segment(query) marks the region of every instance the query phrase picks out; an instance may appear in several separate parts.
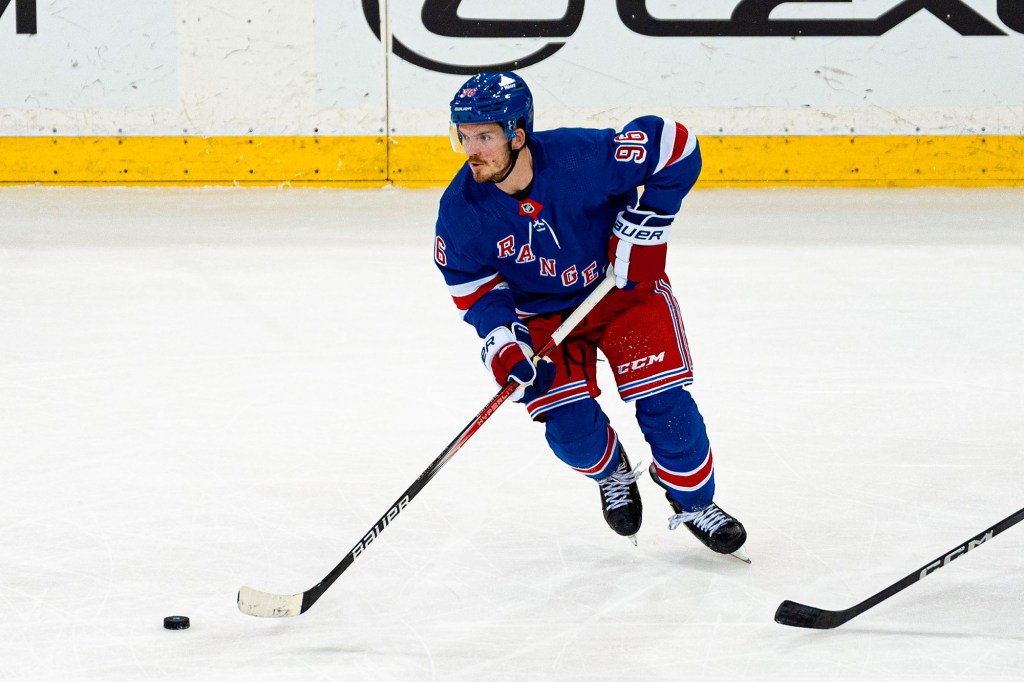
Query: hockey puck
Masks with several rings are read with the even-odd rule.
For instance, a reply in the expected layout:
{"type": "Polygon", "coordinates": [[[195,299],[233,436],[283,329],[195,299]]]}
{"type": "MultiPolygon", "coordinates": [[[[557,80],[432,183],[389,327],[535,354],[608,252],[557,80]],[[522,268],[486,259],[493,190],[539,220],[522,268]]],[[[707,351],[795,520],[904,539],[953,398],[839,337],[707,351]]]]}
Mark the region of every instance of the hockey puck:
{"type": "Polygon", "coordinates": [[[164,629],[175,630],[182,630],[190,628],[190,619],[186,616],[168,616],[163,619],[164,629]]]}

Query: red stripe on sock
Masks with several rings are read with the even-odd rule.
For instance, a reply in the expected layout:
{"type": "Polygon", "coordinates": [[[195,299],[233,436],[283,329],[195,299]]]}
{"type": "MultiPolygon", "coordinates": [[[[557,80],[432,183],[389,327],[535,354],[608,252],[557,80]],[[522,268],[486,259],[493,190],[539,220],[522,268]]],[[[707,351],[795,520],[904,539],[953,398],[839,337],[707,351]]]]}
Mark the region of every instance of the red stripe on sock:
{"type": "Polygon", "coordinates": [[[677,473],[668,471],[655,462],[657,477],[667,484],[675,488],[689,490],[693,490],[698,488],[708,480],[713,470],[713,458],[710,448],[708,454],[703,463],[696,469],[687,473],[677,473]]]}
{"type": "Polygon", "coordinates": [[[608,440],[605,451],[598,463],[594,466],[588,469],[577,468],[576,470],[586,475],[592,475],[601,471],[608,466],[612,456],[617,449],[617,438],[615,433],[610,424],[607,428],[608,434],[608,440]]]}

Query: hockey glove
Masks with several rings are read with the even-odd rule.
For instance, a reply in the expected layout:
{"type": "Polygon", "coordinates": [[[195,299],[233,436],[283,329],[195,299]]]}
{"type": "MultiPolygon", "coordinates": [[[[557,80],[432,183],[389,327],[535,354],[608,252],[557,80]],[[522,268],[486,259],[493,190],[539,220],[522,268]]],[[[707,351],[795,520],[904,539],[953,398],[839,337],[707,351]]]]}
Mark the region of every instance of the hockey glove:
{"type": "Polygon", "coordinates": [[[656,281],[664,276],[667,250],[667,242],[674,216],[661,215],[653,211],[637,208],[627,208],[618,214],[613,229],[609,247],[609,256],[616,279],[616,286],[621,289],[631,289],[639,283],[656,281]]]}
{"type": "Polygon", "coordinates": [[[527,327],[521,323],[515,322],[510,325],[497,327],[486,337],[481,353],[481,358],[486,367],[491,371],[499,386],[503,387],[511,380],[521,384],[510,397],[514,402],[530,402],[546,392],[551,386],[555,377],[555,367],[553,362],[546,358],[539,358],[534,362],[531,336],[527,327]]]}

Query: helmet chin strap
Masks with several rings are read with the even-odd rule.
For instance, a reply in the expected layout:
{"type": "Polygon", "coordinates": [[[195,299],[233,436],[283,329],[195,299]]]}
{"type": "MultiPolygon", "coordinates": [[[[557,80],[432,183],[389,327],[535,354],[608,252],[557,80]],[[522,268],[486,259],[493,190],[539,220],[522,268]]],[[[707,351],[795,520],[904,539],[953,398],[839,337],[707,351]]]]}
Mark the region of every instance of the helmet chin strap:
{"type": "Polygon", "coordinates": [[[522,148],[518,149],[513,149],[511,145],[511,141],[508,142],[511,160],[506,171],[499,178],[490,180],[493,184],[498,184],[504,181],[511,173],[514,169],[519,155],[522,148]]]}

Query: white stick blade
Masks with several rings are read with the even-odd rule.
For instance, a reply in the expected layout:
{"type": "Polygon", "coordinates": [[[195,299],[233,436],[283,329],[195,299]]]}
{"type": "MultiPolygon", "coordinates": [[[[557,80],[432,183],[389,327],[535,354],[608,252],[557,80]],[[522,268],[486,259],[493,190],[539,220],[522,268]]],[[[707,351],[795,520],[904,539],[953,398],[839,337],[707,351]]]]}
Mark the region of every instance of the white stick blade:
{"type": "Polygon", "coordinates": [[[257,617],[287,617],[296,616],[301,613],[302,599],[302,593],[290,595],[280,595],[268,593],[244,586],[239,589],[237,601],[239,610],[243,613],[257,617]]]}

